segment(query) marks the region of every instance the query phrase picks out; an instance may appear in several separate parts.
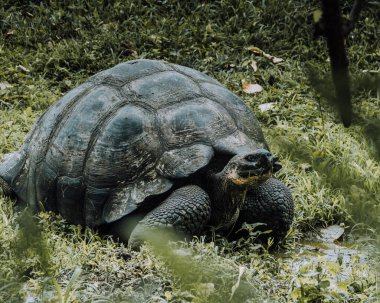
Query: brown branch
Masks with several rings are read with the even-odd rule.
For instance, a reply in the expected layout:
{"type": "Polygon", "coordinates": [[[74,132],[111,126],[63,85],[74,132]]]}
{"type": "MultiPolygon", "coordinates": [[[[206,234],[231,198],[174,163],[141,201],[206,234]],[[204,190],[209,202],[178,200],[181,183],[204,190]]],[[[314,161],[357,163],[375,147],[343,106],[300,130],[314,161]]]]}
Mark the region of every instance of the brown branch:
{"type": "Polygon", "coordinates": [[[365,0],[355,0],[349,16],[349,19],[345,19],[343,24],[342,31],[343,29],[343,34],[345,38],[349,35],[354,28],[359,18],[360,13],[363,7],[365,0]]]}
{"type": "Polygon", "coordinates": [[[353,29],[355,24],[359,18],[359,16],[365,2],[365,0],[355,0],[354,4],[351,10],[349,18],[351,24],[353,29]]]}
{"type": "MultiPolygon", "coordinates": [[[[346,38],[351,33],[355,26],[359,18],[360,13],[363,7],[366,0],[355,0],[348,19],[347,18],[341,19],[341,24],[343,36],[346,38]]],[[[325,34],[326,27],[325,22],[326,22],[323,16],[322,17],[315,25],[315,31],[314,36],[317,37],[325,34]]]]}
{"type": "Polygon", "coordinates": [[[350,126],[352,118],[352,110],[350,86],[350,82],[348,70],[348,60],[346,55],[343,30],[339,2],[338,0],[322,0],[322,6],[324,25],[324,36],[326,37],[329,53],[333,80],[335,87],[336,98],[335,99],[336,106],[340,114],[343,123],[346,127],[350,126]]]}

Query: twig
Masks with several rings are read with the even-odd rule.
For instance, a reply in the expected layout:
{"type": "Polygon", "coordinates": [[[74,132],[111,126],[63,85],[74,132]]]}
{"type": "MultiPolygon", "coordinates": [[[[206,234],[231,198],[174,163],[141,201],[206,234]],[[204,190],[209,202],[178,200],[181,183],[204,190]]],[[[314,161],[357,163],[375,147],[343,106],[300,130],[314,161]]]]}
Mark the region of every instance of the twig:
{"type": "Polygon", "coordinates": [[[331,66],[332,76],[335,87],[336,97],[335,99],[337,108],[340,114],[343,123],[345,127],[350,126],[352,118],[352,110],[350,86],[350,82],[348,70],[348,61],[345,49],[345,38],[343,32],[339,1],[337,0],[322,0],[322,6],[324,26],[324,34],[326,38],[329,52],[331,66]]]}

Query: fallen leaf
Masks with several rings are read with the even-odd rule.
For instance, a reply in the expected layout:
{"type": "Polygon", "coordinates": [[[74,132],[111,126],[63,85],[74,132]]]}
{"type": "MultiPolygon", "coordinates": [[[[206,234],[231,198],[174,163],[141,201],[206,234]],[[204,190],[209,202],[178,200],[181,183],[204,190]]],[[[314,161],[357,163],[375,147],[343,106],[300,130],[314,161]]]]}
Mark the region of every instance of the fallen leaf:
{"type": "Polygon", "coordinates": [[[246,60],[242,62],[241,67],[247,67],[248,65],[251,66],[255,73],[258,70],[258,66],[256,61],[254,60],[246,60]]]}
{"type": "Polygon", "coordinates": [[[242,82],[242,87],[244,92],[251,94],[255,93],[260,92],[264,89],[263,88],[261,85],[257,84],[253,84],[243,81],[242,82]]]}
{"type": "Polygon", "coordinates": [[[264,112],[274,108],[274,103],[272,102],[268,103],[266,103],[258,105],[259,108],[261,112],[264,112]]]}
{"type": "Polygon", "coordinates": [[[7,38],[13,35],[14,35],[15,31],[13,30],[11,30],[5,34],[6,39],[7,38]]]}
{"type": "Polygon", "coordinates": [[[273,57],[272,62],[275,64],[285,61],[281,58],[273,57]]]}
{"type": "Polygon", "coordinates": [[[254,72],[256,72],[258,68],[257,63],[255,60],[252,60],[250,66],[251,64],[252,69],[253,67],[254,72]]]}
{"type": "Polygon", "coordinates": [[[263,53],[263,56],[271,61],[273,61],[271,62],[275,64],[285,61],[281,58],[278,58],[269,54],[265,53],[263,53]]]}
{"type": "Polygon", "coordinates": [[[254,46],[249,46],[251,47],[247,47],[246,49],[253,53],[258,54],[260,55],[264,53],[262,50],[254,46]]]}
{"type": "Polygon", "coordinates": [[[254,46],[249,46],[251,47],[247,47],[246,49],[251,52],[258,55],[261,55],[266,58],[272,61],[272,63],[276,64],[285,61],[281,58],[279,58],[264,52],[264,51],[259,48],[258,48],[254,46]]]}
{"type": "Polygon", "coordinates": [[[242,62],[241,67],[245,67],[251,63],[251,60],[246,60],[242,62]]]}

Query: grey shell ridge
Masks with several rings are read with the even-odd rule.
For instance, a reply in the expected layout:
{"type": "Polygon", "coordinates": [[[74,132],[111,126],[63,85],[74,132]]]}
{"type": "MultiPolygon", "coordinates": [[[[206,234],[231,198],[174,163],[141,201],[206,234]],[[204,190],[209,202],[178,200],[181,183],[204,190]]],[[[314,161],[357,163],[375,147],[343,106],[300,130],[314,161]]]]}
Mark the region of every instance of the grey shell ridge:
{"type": "Polygon", "coordinates": [[[137,209],[147,197],[167,192],[178,178],[185,178],[207,165],[216,152],[231,155],[249,152],[258,148],[267,147],[258,122],[251,110],[235,95],[209,76],[189,68],[154,60],[136,60],[123,63],[95,75],[78,87],[72,90],[49,108],[33,127],[24,145],[17,155],[17,164],[8,169],[0,168],[0,176],[9,183],[19,198],[37,210],[41,202],[45,209],[59,212],[72,223],[95,226],[114,221],[137,209]]]}

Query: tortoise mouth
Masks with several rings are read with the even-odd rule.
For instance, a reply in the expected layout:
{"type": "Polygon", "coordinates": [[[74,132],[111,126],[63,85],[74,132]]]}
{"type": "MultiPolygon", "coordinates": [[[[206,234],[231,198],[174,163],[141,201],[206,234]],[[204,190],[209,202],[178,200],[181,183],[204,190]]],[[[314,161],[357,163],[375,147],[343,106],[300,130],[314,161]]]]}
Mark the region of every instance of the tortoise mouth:
{"type": "Polygon", "coordinates": [[[237,172],[232,173],[228,178],[232,182],[237,185],[255,185],[263,182],[270,178],[272,175],[272,169],[270,168],[260,168],[256,169],[250,170],[245,170],[237,172]]]}
{"type": "Polygon", "coordinates": [[[246,170],[242,170],[238,171],[238,175],[243,178],[258,177],[258,178],[269,173],[271,173],[271,168],[269,167],[265,168],[263,167],[259,167],[261,168],[246,170]]]}
{"type": "Polygon", "coordinates": [[[273,157],[271,153],[264,149],[259,149],[254,152],[250,154],[240,155],[235,156],[227,165],[226,170],[227,174],[226,178],[236,185],[253,185],[261,183],[271,177],[276,168],[276,164],[278,159],[277,157],[273,157]]]}

